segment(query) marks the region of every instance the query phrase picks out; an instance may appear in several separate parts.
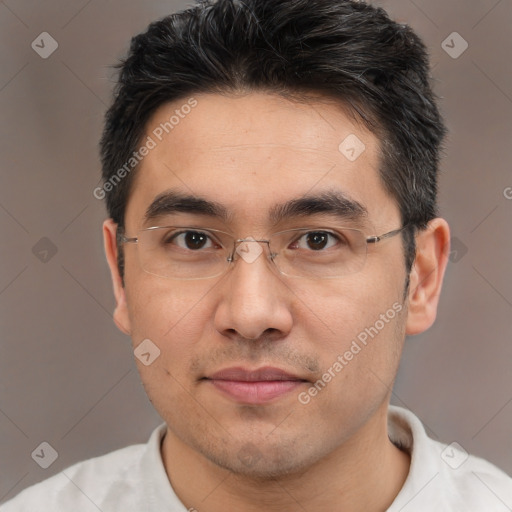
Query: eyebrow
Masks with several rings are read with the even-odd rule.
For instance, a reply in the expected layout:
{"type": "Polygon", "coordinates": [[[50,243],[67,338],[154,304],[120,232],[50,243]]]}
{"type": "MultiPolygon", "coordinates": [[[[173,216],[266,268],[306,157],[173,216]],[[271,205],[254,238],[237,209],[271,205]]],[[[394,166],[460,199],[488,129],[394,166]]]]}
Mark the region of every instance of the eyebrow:
{"type": "Polygon", "coordinates": [[[360,221],[368,217],[368,211],[365,206],[340,191],[332,190],[315,195],[306,195],[297,199],[293,199],[283,204],[275,205],[270,211],[269,217],[270,221],[276,224],[286,219],[300,217],[307,217],[322,214],[329,214],[343,221],[349,220],[353,222],[360,221]]]}
{"type": "MultiPolygon", "coordinates": [[[[290,200],[284,203],[275,205],[269,211],[269,222],[276,225],[285,220],[308,217],[321,214],[331,215],[343,221],[349,221],[356,222],[361,221],[368,217],[368,209],[363,205],[339,190],[330,190],[314,195],[308,195],[290,200]]],[[[143,222],[146,224],[160,217],[177,213],[185,213],[210,217],[228,223],[233,219],[234,215],[228,211],[225,206],[217,202],[200,197],[185,194],[175,191],[166,191],[156,197],[146,210],[143,222]]]]}
{"type": "Polygon", "coordinates": [[[144,222],[147,223],[163,216],[175,213],[187,213],[206,216],[219,219],[227,223],[232,216],[224,206],[219,203],[199,197],[180,193],[175,191],[166,191],[156,197],[146,210],[144,217],[144,222]]]}

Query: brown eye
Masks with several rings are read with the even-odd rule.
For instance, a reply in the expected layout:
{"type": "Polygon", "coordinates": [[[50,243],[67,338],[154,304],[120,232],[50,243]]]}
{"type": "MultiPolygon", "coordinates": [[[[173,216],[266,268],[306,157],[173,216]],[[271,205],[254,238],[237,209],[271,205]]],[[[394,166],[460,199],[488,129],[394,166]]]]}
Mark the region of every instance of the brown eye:
{"type": "Polygon", "coordinates": [[[324,249],[328,242],[328,235],[325,233],[319,232],[317,233],[311,233],[307,234],[307,246],[313,250],[319,250],[324,249]]]}
{"type": "Polygon", "coordinates": [[[179,247],[183,249],[194,250],[192,251],[199,250],[205,248],[212,248],[213,246],[212,242],[209,236],[203,232],[193,231],[186,231],[175,234],[171,237],[167,243],[173,243],[179,247]]]}
{"type": "Polygon", "coordinates": [[[335,246],[340,240],[335,234],[325,231],[311,231],[301,236],[294,244],[293,248],[304,249],[311,251],[320,251],[335,246]]]}

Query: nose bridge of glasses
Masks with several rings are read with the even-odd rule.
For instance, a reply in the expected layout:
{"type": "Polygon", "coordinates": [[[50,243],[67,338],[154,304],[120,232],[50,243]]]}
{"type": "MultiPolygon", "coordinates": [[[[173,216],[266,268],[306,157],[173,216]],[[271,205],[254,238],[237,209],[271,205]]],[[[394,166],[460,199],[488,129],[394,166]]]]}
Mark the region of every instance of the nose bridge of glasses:
{"type": "Polygon", "coordinates": [[[228,261],[233,261],[235,253],[240,257],[247,263],[254,263],[264,251],[262,245],[266,244],[269,248],[270,240],[262,239],[256,239],[252,237],[245,238],[237,239],[234,242],[234,249],[233,254],[228,261]]]}

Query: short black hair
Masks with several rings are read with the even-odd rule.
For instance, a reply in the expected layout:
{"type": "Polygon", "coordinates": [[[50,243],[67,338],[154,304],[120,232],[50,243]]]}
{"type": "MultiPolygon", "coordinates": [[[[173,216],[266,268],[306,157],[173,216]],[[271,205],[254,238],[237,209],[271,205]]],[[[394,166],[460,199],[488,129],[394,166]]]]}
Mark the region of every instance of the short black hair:
{"type": "MultiPolygon", "coordinates": [[[[415,232],[437,216],[437,181],[441,148],[446,131],[430,82],[429,60],[425,45],[409,26],[392,21],[384,10],[360,1],[342,0],[201,0],[192,7],[151,23],[145,32],[132,38],[128,56],[117,65],[120,70],[113,103],[106,113],[104,131],[100,143],[103,183],[108,183],[129,160],[144,136],[150,116],[163,104],[201,93],[235,94],[265,91],[300,101],[319,94],[343,104],[379,138],[381,151],[380,176],[386,191],[397,201],[403,225],[411,226],[403,232],[406,271],[409,276],[415,256],[415,232]]],[[[108,212],[121,231],[124,227],[124,215],[136,170],[104,190],[108,212]]],[[[121,247],[118,260],[121,276],[125,272],[121,247]]]]}

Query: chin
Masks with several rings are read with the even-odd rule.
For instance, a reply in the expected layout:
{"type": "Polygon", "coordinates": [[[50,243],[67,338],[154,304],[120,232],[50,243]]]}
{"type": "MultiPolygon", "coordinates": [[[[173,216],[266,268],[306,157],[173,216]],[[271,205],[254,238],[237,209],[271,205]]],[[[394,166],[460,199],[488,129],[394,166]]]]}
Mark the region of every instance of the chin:
{"type": "Polygon", "coordinates": [[[263,447],[261,442],[256,443],[248,442],[240,445],[238,449],[233,450],[235,443],[231,442],[228,446],[230,451],[211,450],[207,453],[202,449],[203,456],[216,465],[238,476],[263,482],[292,475],[299,476],[309,470],[310,466],[321,458],[305,454],[303,447],[291,446],[284,447],[283,445],[263,447]]]}

